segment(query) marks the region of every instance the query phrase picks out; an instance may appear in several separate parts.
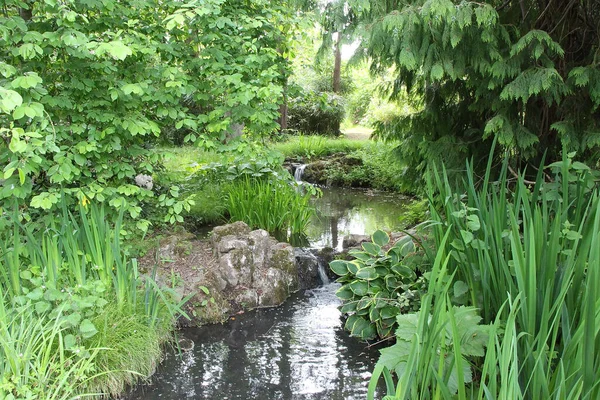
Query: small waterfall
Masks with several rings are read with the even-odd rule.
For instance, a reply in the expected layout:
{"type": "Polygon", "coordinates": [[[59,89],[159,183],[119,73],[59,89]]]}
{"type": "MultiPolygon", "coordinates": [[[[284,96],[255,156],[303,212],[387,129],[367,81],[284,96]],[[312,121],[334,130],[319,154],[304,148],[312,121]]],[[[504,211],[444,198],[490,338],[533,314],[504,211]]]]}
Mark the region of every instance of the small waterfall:
{"type": "Polygon", "coordinates": [[[323,285],[326,285],[330,283],[328,276],[327,276],[325,263],[319,258],[318,263],[318,270],[319,278],[320,278],[323,285]]]}
{"type": "Polygon", "coordinates": [[[306,164],[302,164],[297,167],[294,172],[294,178],[296,182],[301,182],[302,180],[302,176],[307,165],[306,164]]]}

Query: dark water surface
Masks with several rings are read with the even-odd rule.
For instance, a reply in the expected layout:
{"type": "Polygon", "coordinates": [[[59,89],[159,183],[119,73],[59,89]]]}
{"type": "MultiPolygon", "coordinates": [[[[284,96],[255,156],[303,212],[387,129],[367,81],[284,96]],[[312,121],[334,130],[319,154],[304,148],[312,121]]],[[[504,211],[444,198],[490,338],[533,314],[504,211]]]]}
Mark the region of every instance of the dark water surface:
{"type": "MultiPolygon", "coordinates": [[[[194,349],[179,355],[169,353],[149,385],[140,385],[128,396],[127,400],[156,399],[185,399],[336,400],[361,400],[366,398],[367,385],[379,352],[350,337],[343,329],[343,323],[338,307],[340,303],[334,293],[340,284],[333,283],[294,295],[280,308],[258,310],[237,316],[225,324],[189,329],[179,332],[179,336],[194,340],[194,349]]],[[[314,201],[317,212],[308,229],[308,239],[311,246],[340,248],[344,236],[351,234],[370,234],[378,229],[399,230],[398,218],[406,201],[398,196],[368,190],[324,188],[322,197],[314,201]]]]}
{"type": "Polygon", "coordinates": [[[193,340],[196,347],[180,356],[170,354],[160,367],[151,384],[138,387],[127,399],[303,399],[324,399],[337,400],[366,398],[367,385],[377,356],[377,350],[367,348],[344,331],[338,308],[339,302],[334,293],[339,284],[334,283],[295,295],[280,308],[259,310],[237,316],[225,324],[182,330],[179,335],[193,340]]]}
{"type": "Polygon", "coordinates": [[[341,250],[343,237],[350,234],[369,235],[378,229],[393,231],[398,231],[402,228],[399,218],[408,202],[407,198],[391,193],[363,189],[341,188],[322,188],[323,195],[319,198],[312,201],[317,213],[311,220],[307,232],[309,242],[312,247],[330,247],[341,250]]]}

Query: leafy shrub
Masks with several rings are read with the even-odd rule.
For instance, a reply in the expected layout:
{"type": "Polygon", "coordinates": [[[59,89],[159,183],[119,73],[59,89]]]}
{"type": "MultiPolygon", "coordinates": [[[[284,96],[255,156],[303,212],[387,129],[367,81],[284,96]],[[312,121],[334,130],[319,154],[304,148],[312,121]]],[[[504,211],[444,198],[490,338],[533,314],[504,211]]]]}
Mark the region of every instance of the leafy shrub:
{"type": "Polygon", "coordinates": [[[403,227],[411,227],[416,225],[427,220],[429,215],[429,203],[427,199],[413,199],[407,204],[402,208],[404,208],[399,218],[400,222],[403,227]]]}
{"type": "Polygon", "coordinates": [[[334,136],[340,135],[340,126],[344,116],[344,110],[343,101],[341,97],[332,93],[308,91],[304,91],[298,96],[290,99],[288,115],[289,117],[288,127],[302,133],[309,134],[316,134],[334,136]]]}
{"type": "Polygon", "coordinates": [[[357,149],[348,153],[345,157],[331,160],[326,167],[325,175],[327,181],[334,185],[360,187],[369,187],[378,189],[395,191],[403,193],[411,193],[413,188],[412,182],[408,182],[404,173],[406,169],[403,162],[397,156],[394,143],[387,143],[366,141],[357,149]]]}
{"type": "Polygon", "coordinates": [[[356,259],[351,261],[335,260],[330,263],[331,270],[340,277],[337,281],[343,284],[335,293],[343,302],[341,309],[342,313],[349,314],[345,327],[352,335],[364,340],[373,339],[378,336],[382,338],[389,337],[397,325],[397,314],[419,310],[421,293],[425,288],[425,279],[423,275],[423,267],[416,264],[421,260],[416,254],[415,245],[411,237],[405,236],[386,251],[382,250],[390,241],[388,234],[382,231],[376,231],[372,236],[372,243],[362,243],[363,250],[352,250],[348,253],[356,259]]]}

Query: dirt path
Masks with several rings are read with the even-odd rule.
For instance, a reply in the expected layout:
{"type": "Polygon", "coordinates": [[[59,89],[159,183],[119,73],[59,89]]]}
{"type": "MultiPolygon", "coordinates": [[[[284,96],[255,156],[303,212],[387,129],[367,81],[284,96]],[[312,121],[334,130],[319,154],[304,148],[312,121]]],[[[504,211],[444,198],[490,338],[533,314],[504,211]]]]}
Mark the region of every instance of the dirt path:
{"type": "Polygon", "coordinates": [[[358,126],[346,129],[342,129],[342,133],[344,134],[345,138],[352,140],[366,140],[370,139],[371,134],[374,130],[369,128],[358,126]]]}

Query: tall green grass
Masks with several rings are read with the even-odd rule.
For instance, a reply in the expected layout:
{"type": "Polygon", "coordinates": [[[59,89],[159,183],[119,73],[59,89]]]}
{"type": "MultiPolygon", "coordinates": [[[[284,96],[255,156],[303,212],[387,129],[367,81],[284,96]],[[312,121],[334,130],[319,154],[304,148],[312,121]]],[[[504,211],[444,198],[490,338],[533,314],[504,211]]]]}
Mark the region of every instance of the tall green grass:
{"type": "MultiPolygon", "coordinates": [[[[526,181],[522,173],[512,180],[507,164],[503,164],[499,180],[495,183],[490,180],[492,165],[490,160],[486,174],[479,184],[471,167],[467,166],[467,175],[463,191],[454,192],[444,171],[434,171],[429,190],[432,204],[441,199],[443,210],[432,206],[433,230],[438,252],[434,271],[446,270],[453,284],[442,287],[432,285],[429,294],[433,304],[428,321],[424,321],[414,353],[406,360],[406,370],[413,374],[409,386],[417,385],[418,391],[404,389],[394,398],[411,399],[453,398],[466,399],[599,399],[600,395],[600,202],[592,171],[565,155],[564,161],[548,166],[553,175],[550,182],[540,169],[535,182],[526,181]],[[448,392],[449,377],[432,368],[430,363],[440,359],[435,338],[428,334],[444,328],[447,301],[461,301],[479,308],[484,322],[492,325],[485,357],[468,359],[479,378],[472,384],[458,378],[458,393],[448,392]],[[462,299],[453,296],[459,281],[469,288],[462,299]]],[[[455,359],[465,350],[461,343],[454,343],[455,359]]],[[[384,374],[383,365],[379,365],[376,377],[384,374]]],[[[407,385],[407,378],[403,375],[399,379],[407,385]]]]}
{"type": "Polygon", "coordinates": [[[140,276],[135,259],[127,259],[121,249],[119,233],[122,225],[122,212],[112,223],[102,208],[91,205],[86,208],[81,206],[76,214],[71,213],[63,206],[62,213],[47,225],[32,224],[22,225],[15,211],[9,223],[12,229],[0,232],[0,374],[3,380],[0,390],[0,398],[29,398],[52,399],[71,398],[77,395],[116,394],[123,390],[125,384],[134,382],[139,376],[148,376],[160,356],[160,343],[167,338],[171,322],[177,313],[181,313],[180,304],[174,304],[167,293],[157,287],[152,276],[140,276]]]}
{"type": "Polygon", "coordinates": [[[293,186],[285,180],[265,179],[255,179],[247,177],[236,181],[229,187],[229,197],[228,210],[231,221],[243,221],[253,228],[259,228],[264,229],[274,234],[279,234],[287,238],[295,235],[304,234],[314,210],[310,203],[310,193],[302,193],[297,186],[293,186]]]}

